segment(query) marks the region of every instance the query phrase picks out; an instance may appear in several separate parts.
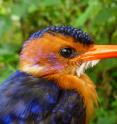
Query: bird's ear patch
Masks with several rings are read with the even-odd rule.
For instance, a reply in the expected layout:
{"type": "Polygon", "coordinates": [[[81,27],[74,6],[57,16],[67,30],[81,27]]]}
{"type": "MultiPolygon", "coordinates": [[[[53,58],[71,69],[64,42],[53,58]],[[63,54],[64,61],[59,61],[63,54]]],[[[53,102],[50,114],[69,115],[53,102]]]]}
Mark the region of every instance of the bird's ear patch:
{"type": "Polygon", "coordinates": [[[76,71],[77,76],[80,77],[85,71],[87,69],[96,65],[100,60],[95,60],[91,61],[85,62],[80,65],[81,66],[77,68],[76,71]]]}

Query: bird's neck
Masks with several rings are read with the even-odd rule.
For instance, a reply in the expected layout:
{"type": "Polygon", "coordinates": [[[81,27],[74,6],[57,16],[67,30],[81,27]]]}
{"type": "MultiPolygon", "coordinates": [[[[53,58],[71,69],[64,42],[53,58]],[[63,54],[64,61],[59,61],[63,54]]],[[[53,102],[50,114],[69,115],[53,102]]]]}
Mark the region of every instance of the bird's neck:
{"type": "Polygon", "coordinates": [[[98,104],[97,105],[98,97],[96,91],[95,86],[88,76],[84,74],[79,77],[73,75],[65,74],[56,74],[52,75],[46,78],[53,79],[54,79],[57,84],[63,89],[71,89],[75,90],[83,97],[85,106],[86,106],[86,121],[88,124],[88,122],[92,116],[92,115],[94,111],[94,109],[98,104]]]}

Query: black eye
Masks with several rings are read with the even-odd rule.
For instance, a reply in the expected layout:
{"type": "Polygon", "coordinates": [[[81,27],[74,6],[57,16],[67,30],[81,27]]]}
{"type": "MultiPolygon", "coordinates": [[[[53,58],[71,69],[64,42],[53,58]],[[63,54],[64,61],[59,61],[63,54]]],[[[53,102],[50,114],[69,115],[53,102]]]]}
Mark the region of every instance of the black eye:
{"type": "Polygon", "coordinates": [[[73,48],[67,47],[66,48],[62,48],[60,51],[60,54],[65,58],[72,58],[75,54],[75,50],[73,48]]]}

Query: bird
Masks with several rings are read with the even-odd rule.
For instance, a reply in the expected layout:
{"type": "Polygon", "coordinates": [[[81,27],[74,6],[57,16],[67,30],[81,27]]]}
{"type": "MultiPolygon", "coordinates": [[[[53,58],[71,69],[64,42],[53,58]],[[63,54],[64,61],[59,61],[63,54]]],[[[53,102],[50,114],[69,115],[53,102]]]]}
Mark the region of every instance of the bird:
{"type": "Polygon", "coordinates": [[[19,56],[19,66],[18,70],[9,76],[0,86],[0,124],[89,124],[90,120],[94,113],[97,106],[98,108],[98,96],[96,92],[96,87],[92,80],[85,74],[85,70],[97,64],[101,59],[112,58],[117,58],[117,45],[96,45],[91,37],[87,33],[83,31],[79,28],[75,28],[71,26],[49,26],[32,34],[23,44],[21,52],[19,56]]]}

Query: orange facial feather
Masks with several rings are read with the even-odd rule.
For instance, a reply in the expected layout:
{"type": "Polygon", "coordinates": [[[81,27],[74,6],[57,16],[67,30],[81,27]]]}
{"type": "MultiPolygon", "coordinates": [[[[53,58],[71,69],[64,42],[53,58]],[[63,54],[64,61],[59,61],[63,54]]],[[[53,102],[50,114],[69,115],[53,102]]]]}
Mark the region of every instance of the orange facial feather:
{"type": "Polygon", "coordinates": [[[84,44],[79,43],[72,38],[68,36],[64,36],[59,34],[54,35],[54,34],[45,33],[44,36],[37,39],[35,39],[31,41],[27,41],[27,42],[23,48],[22,53],[21,51],[20,62],[20,68],[23,69],[28,69],[28,67],[34,67],[29,71],[33,70],[31,71],[36,70],[33,73],[33,75],[35,75],[39,76],[44,74],[45,76],[48,72],[49,75],[51,70],[51,73],[55,73],[61,71],[65,71],[65,67],[71,66],[68,64],[74,64],[74,62],[71,63],[69,60],[70,59],[66,59],[61,56],[60,55],[59,50],[62,48],[67,47],[71,47],[77,50],[78,55],[82,54],[83,53],[89,49],[90,48],[86,45],[82,45],[84,44]],[[39,68],[39,72],[36,71],[38,71],[38,67],[46,67],[47,68],[43,68],[44,73],[39,68]],[[45,72],[44,70],[45,69],[45,72]]]}

